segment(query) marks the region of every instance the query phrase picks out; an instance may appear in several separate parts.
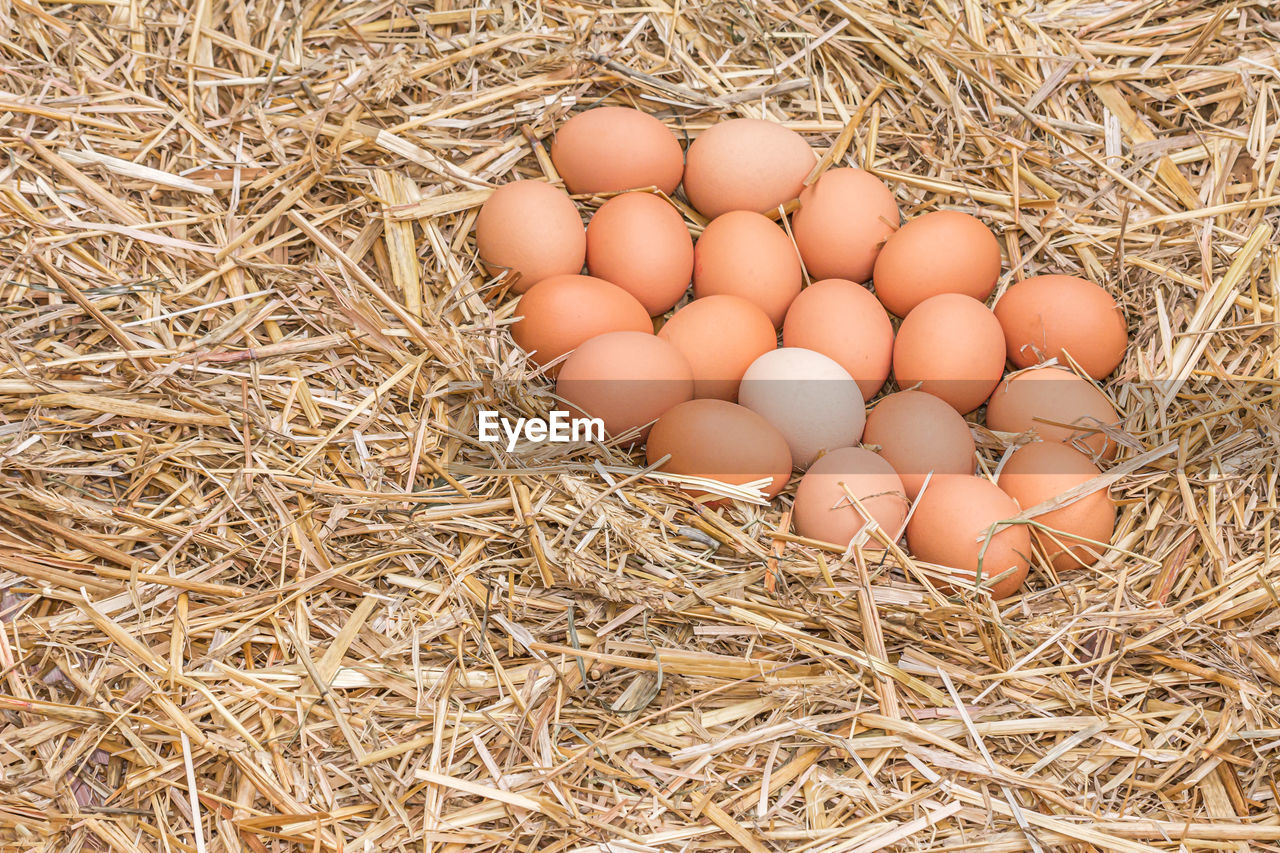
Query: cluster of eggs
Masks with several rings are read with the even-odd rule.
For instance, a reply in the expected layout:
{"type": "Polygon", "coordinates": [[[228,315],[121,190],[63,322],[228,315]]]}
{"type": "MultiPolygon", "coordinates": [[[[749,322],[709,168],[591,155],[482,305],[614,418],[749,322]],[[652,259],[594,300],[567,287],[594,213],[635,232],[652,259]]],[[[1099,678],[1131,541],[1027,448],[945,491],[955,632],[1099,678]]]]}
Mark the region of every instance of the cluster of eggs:
{"type": "Polygon", "coordinates": [[[1101,475],[1095,460],[1113,459],[1117,447],[1100,426],[1119,420],[1111,401],[1092,383],[1116,369],[1128,345],[1125,319],[1114,299],[1098,285],[1075,276],[1045,275],[1015,283],[988,309],[1002,266],[999,241],[981,221],[960,211],[934,211],[902,223],[893,192],[871,173],[855,168],[829,168],[814,180],[816,155],[800,135],[774,122],[741,118],[718,123],[696,137],[685,152],[676,137],[656,118],[626,107],[601,107],[581,112],[558,129],[550,160],[572,194],[609,196],[584,226],[571,195],[543,181],[521,180],[497,188],[476,219],[477,254],[492,274],[506,273],[520,299],[511,335],[532,361],[557,378],[557,394],[574,408],[603,420],[607,433],[646,442],[647,460],[669,473],[738,484],[768,482],[764,495],[775,498],[796,470],[804,472],[795,494],[792,523],[804,538],[846,546],[875,522],[892,542],[903,534],[914,557],[949,569],[956,586],[979,581],[998,599],[1016,592],[1028,572],[1033,540],[1057,569],[1093,564],[1111,539],[1117,511],[1104,488],[1037,516],[1034,524],[998,524],[1101,475]],[[996,482],[975,473],[978,456],[967,416],[984,406],[989,429],[1031,437],[1004,460],[996,482]],[[681,184],[688,204],[708,220],[695,242],[673,195],[681,184]],[[891,373],[900,389],[875,401],[891,373]],[[667,316],[693,284],[693,298],[667,316]]]}

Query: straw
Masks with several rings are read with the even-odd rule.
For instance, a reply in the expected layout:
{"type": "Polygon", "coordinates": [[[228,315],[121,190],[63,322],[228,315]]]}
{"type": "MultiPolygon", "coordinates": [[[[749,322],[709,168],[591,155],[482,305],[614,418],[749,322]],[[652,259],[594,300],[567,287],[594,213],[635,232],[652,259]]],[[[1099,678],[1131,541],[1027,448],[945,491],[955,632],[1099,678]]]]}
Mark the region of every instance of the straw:
{"type": "MultiPolygon", "coordinates": [[[[1278,43],[1268,3],[684,2],[272,3],[0,0],[0,818],[0,848],[120,853],[790,851],[1275,850],[1280,838],[1274,759],[1280,744],[1277,353],[1278,43]],[[643,454],[598,443],[497,450],[474,437],[478,409],[529,418],[551,408],[551,384],[509,341],[515,298],[475,260],[474,217],[494,187],[519,178],[558,180],[547,153],[553,133],[571,113],[599,104],[633,105],[660,118],[684,141],[729,117],[771,118],[802,132],[825,168],[865,167],[890,185],[905,216],[953,208],[981,216],[1006,250],[1000,287],[1046,272],[1098,280],[1124,305],[1132,346],[1105,388],[1123,414],[1121,456],[1099,479],[1122,507],[1114,539],[1098,566],[1056,573],[1036,555],[1026,587],[1010,600],[946,592],[947,569],[917,562],[876,528],[850,547],[805,539],[788,528],[794,484],[768,503],[758,488],[647,472],[643,454]]],[[[972,417],[986,470],[1020,437],[988,432],[972,417]]],[[[706,221],[675,196],[693,232],[706,221]]],[[[1027,509],[1023,523],[1074,498],[1027,509]]],[[[585,218],[604,198],[578,197],[585,218]]]]}

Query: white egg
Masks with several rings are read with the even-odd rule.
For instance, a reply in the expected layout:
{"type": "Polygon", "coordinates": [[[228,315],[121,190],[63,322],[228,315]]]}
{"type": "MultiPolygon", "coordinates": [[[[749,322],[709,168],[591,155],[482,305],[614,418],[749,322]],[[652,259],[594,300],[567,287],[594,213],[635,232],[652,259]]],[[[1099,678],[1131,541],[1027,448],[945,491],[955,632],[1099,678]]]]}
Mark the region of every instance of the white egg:
{"type": "Polygon", "coordinates": [[[865,404],[857,383],[847,371],[831,358],[808,349],[785,347],[761,355],[747,369],[739,389],[739,402],[764,418],[784,435],[790,447],[795,467],[803,471],[823,452],[857,445],[862,435],[866,420],[865,404]]]}

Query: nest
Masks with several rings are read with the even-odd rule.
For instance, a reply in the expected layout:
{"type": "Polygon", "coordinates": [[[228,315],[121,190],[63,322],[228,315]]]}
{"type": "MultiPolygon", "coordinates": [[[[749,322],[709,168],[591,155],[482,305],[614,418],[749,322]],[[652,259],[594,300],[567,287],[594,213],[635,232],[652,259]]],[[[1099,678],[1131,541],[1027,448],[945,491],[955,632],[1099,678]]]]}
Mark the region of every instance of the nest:
{"type": "MultiPolygon", "coordinates": [[[[525,851],[1246,850],[1280,845],[1273,757],[1280,742],[1277,517],[1276,205],[1278,21],[1269,3],[793,3],[332,3],[0,3],[0,263],[0,839],[20,851],[525,851]],[[636,105],[691,135],[728,116],[770,117],[798,130],[832,163],[865,166],[890,184],[907,216],[945,207],[976,213],[999,234],[1008,258],[1000,286],[1047,271],[1098,280],[1124,302],[1133,345],[1107,389],[1124,413],[1125,458],[1110,486],[1122,509],[1114,547],[1096,568],[1057,574],[1041,563],[1017,598],[947,597],[891,559],[822,548],[789,534],[788,499],[703,510],[617,449],[585,444],[511,455],[470,432],[479,406],[519,416],[547,410],[547,385],[508,341],[514,302],[477,264],[470,230],[491,187],[519,177],[556,178],[546,152],[551,133],[570,113],[598,102],[636,105]]],[[[981,452],[995,465],[1009,437],[985,434],[981,452]]]]}

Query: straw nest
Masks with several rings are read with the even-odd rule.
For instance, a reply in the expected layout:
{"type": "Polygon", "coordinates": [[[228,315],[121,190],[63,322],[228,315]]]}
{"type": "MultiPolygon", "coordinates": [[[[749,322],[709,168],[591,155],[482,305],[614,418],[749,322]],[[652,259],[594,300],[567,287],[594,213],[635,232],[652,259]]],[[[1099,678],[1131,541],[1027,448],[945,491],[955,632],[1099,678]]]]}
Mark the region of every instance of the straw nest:
{"type": "MultiPolygon", "coordinates": [[[[1280,743],[1277,516],[1276,319],[1277,19],[1270,3],[874,2],[644,3],[289,3],[0,0],[0,208],[4,215],[0,288],[0,831],[7,849],[42,851],[755,851],[1275,850],[1280,838],[1273,756],[1280,743]],[[832,161],[869,167],[893,187],[907,216],[945,206],[977,213],[997,231],[1008,256],[1002,284],[1044,271],[1083,274],[1122,297],[1133,346],[1108,388],[1126,414],[1127,462],[1110,469],[1122,514],[1114,549],[1098,568],[1055,575],[1041,565],[1020,597],[998,603],[935,593],[923,568],[815,547],[788,535],[787,500],[703,512],[614,449],[582,446],[509,456],[471,437],[476,406],[524,415],[549,408],[546,388],[508,341],[513,302],[476,266],[471,230],[477,207],[497,183],[552,173],[546,143],[568,113],[597,102],[635,104],[691,135],[726,116],[772,117],[800,131],[832,161]]],[[[983,435],[982,454],[994,466],[1007,436],[983,435]]]]}

